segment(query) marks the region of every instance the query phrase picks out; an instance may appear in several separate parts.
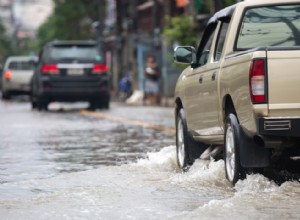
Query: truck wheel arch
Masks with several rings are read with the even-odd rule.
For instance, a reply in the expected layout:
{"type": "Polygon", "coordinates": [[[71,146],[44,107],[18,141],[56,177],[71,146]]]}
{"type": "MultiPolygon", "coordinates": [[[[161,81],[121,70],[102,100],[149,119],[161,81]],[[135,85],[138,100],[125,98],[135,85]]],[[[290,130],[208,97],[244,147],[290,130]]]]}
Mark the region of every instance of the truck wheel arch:
{"type": "Polygon", "coordinates": [[[236,110],[235,109],[234,104],[230,95],[226,95],[226,97],[225,95],[223,99],[222,110],[223,108],[222,115],[222,120],[225,124],[226,117],[231,113],[237,116],[236,110]]]}
{"type": "Polygon", "coordinates": [[[178,96],[175,101],[175,106],[176,104],[175,109],[175,117],[177,117],[178,113],[181,108],[183,108],[182,102],[180,98],[178,96]]]}

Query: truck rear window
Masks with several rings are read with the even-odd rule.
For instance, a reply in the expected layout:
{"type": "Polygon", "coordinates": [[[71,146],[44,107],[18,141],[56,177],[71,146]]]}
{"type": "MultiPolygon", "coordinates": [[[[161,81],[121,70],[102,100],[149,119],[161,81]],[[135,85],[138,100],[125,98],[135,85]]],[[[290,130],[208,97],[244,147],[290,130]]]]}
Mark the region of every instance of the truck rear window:
{"type": "Polygon", "coordinates": [[[259,47],[274,46],[285,47],[300,46],[300,4],[295,5],[286,5],[251,8],[245,11],[244,18],[243,18],[236,45],[236,50],[245,50],[254,48],[259,47]]]}
{"type": "Polygon", "coordinates": [[[52,60],[56,60],[73,59],[85,60],[102,61],[102,57],[98,51],[97,52],[97,47],[85,46],[77,45],[75,46],[56,46],[51,48],[50,53],[50,57],[52,60]]]}

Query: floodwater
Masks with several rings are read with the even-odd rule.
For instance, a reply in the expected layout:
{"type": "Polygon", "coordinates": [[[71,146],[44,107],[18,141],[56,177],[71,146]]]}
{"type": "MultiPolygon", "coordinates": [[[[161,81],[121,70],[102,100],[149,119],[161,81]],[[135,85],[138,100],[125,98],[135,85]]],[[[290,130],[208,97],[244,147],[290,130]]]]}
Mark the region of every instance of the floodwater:
{"type": "MultiPolygon", "coordinates": [[[[197,160],[188,173],[181,173],[176,167],[174,137],[169,134],[135,126],[123,124],[105,119],[98,119],[81,115],[76,109],[64,112],[57,110],[43,113],[32,111],[27,103],[7,103],[0,105],[0,139],[0,219],[232,219],[300,219],[300,183],[296,181],[287,181],[280,185],[259,174],[248,175],[246,180],[239,181],[233,189],[225,180],[224,165],[223,160],[215,161],[209,161],[197,160]]],[[[131,107],[123,111],[128,111],[128,118],[133,110],[143,112],[142,108],[131,107]]],[[[108,113],[113,114],[119,112],[113,107],[108,113]]],[[[157,114],[165,115],[167,110],[161,109],[157,114]]],[[[144,111],[155,111],[152,109],[144,111]]]]}
{"type": "Polygon", "coordinates": [[[286,182],[280,186],[260,175],[249,175],[246,180],[238,182],[235,188],[231,188],[225,180],[223,161],[197,161],[188,173],[181,173],[176,170],[175,159],[175,146],[169,146],[156,153],[149,153],[147,159],[140,159],[136,162],[117,166],[107,166],[92,170],[62,174],[53,177],[3,183],[0,186],[1,197],[0,202],[1,219],[300,219],[300,184],[296,182],[286,182]]]}

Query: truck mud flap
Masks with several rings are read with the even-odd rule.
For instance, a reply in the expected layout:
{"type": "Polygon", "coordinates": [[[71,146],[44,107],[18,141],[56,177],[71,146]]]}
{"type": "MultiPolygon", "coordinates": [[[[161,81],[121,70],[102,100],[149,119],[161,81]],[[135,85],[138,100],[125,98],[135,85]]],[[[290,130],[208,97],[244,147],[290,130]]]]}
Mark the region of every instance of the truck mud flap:
{"type": "Polygon", "coordinates": [[[242,166],[242,167],[249,168],[253,168],[266,167],[270,166],[271,150],[263,147],[255,142],[244,133],[243,129],[239,125],[239,131],[240,155],[240,162],[242,166]]]}

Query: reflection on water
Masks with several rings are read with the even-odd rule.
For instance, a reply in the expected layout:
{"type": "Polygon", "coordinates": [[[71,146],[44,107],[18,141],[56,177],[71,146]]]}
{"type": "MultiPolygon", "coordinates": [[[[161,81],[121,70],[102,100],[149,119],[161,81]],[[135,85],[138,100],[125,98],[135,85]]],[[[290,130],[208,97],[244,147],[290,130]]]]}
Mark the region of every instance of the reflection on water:
{"type": "Polygon", "coordinates": [[[24,111],[20,110],[19,114],[14,114],[14,121],[10,118],[1,118],[1,125],[6,129],[0,129],[1,146],[0,147],[0,181],[2,182],[36,178],[46,178],[62,172],[74,172],[87,170],[96,168],[103,165],[118,165],[132,161],[145,156],[146,152],[156,151],[165,145],[174,144],[174,137],[170,135],[152,130],[134,126],[125,126],[118,123],[107,120],[102,120],[86,117],[81,115],[77,112],[66,112],[62,114],[33,112],[36,114],[28,114],[28,110],[24,111]]]}
{"type": "Polygon", "coordinates": [[[160,147],[161,143],[173,143],[172,137],[166,138],[166,134],[162,134],[154,131],[140,128],[132,128],[119,125],[108,128],[102,122],[100,123],[104,126],[100,128],[99,127],[82,130],[70,131],[63,131],[58,134],[54,131],[47,135],[47,138],[40,138],[44,141],[39,141],[38,145],[44,149],[51,157],[51,159],[62,165],[61,172],[68,172],[73,170],[71,169],[84,170],[97,167],[100,165],[119,165],[136,159],[144,156],[145,152],[150,151],[157,151],[160,147]]]}

